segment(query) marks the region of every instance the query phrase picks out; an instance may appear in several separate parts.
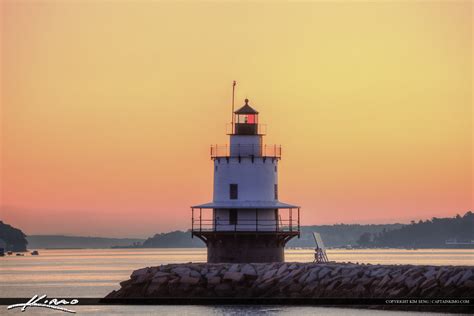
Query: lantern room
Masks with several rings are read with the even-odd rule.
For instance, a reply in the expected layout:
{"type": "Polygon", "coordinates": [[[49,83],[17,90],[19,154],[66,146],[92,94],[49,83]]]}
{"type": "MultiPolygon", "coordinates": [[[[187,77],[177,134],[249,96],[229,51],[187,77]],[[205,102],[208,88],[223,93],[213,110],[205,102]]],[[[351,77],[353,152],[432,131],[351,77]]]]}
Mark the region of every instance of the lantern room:
{"type": "Polygon", "coordinates": [[[234,112],[234,127],[233,134],[238,135],[258,135],[258,112],[254,109],[248,104],[249,100],[245,98],[245,105],[239,109],[234,112]]]}

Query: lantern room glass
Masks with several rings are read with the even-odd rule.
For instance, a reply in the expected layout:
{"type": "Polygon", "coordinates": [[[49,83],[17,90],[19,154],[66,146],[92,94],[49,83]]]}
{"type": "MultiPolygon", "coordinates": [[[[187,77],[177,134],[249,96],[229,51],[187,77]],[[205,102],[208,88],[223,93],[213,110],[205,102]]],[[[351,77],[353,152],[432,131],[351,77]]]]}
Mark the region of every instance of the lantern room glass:
{"type": "Polygon", "coordinates": [[[235,122],[239,124],[258,124],[258,114],[236,114],[236,118],[235,122]]]}

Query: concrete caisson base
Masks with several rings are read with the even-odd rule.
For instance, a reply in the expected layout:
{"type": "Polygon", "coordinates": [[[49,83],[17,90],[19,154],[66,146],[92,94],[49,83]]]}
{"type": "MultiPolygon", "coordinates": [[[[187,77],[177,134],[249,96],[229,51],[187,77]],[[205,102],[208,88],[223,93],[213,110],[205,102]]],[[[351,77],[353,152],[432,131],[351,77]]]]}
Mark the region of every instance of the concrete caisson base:
{"type": "Polygon", "coordinates": [[[225,236],[221,234],[216,237],[210,237],[206,240],[208,251],[208,263],[245,263],[284,262],[284,250],[285,242],[278,236],[273,234],[263,235],[256,235],[250,234],[242,236],[236,236],[232,234],[225,236]]]}

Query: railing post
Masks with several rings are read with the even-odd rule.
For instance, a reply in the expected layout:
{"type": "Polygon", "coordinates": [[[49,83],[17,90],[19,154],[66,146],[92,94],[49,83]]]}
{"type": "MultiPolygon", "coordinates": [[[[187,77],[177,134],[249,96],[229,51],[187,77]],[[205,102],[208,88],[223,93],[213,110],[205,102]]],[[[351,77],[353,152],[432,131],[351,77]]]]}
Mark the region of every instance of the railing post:
{"type": "Polygon", "coordinates": [[[200,218],[199,216],[200,222],[200,232],[202,232],[202,208],[200,208],[200,218]]]}
{"type": "Polygon", "coordinates": [[[255,209],[256,213],[256,230],[258,233],[258,209],[255,209]]]}
{"type": "Polygon", "coordinates": [[[292,232],[292,208],[289,208],[289,224],[290,232],[292,232]]]}
{"type": "Polygon", "coordinates": [[[279,209],[276,209],[276,214],[275,218],[276,224],[275,222],[276,231],[278,232],[280,230],[279,227],[280,229],[279,224],[279,209]]]}
{"type": "Polygon", "coordinates": [[[214,208],[213,211],[213,215],[214,225],[213,230],[214,232],[217,231],[217,220],[214,208]]]}
{"type": "Polygon", "coordinates": [[[278,209],[275,209],[274,212],[275,223],[274,228],[275,228],[275,232],[278,232],[278,209]]]}
{"type": "Polygon", "coordinates": [[[300,233],[300,209],[298,206],[298,236],[300,233]]]}
{"type": "Polygon", "coordinates": [[[192,233],[192,237],[193,239],[194,225],[194,208],[191,207],[192,215],[192,230],[191,228],[192,233]]]}

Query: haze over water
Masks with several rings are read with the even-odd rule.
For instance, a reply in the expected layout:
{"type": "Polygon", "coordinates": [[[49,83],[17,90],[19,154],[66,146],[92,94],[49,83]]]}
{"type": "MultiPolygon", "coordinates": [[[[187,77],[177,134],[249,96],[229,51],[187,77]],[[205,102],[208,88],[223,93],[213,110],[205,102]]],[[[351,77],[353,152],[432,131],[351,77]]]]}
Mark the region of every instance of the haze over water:
{"type": "MultiPolygon", "coordinates": [[[[60,297],[78,298],[85,297],[103,297],[113,290],[117,290],[120,282],[128,279],[132,271],[143,267],[171,263],[206,262],[206,249],[171,249],[104,249],[40,250],[40,256],[32,256],[27,253],[24,257],[8,256],[0,258],[0,297],[31,297],[36,294],[47,294],[49,298],[60,297]]],[[[382,312],[359,309],[285,306],[75,306],[74,308],[80,315],[119,315],[142,314],[177,315],[241,315],[247,313],[266,315],[376,315],[382,312]]],[[[474,249],[431,249],[415,250],[393,249],[369,249],[355,250],[329,249],[328,253],[329,259],[341,262],[353,262],[378,264],[474,265],[474,249]]],[[[313,260],[313,249],[286,249],[286,261],[308,262],[313,260]]],[[[39,309],[33,309],[29,313],[49,315],[52,311],[39,309]]],[[[384,315],[398,315],[402,312],[383,311],[384,315]]],[[[10,310],[7,314],[15,314],[19,310],[10,310]]],[[[403,311],[403,316],[411,314],[403,311]]]]}
{"type": "MultiPolygon", "coordinates": [[[[66,250],[40,250],[40,256],[32,256],[28,254],[24,257],[10,256],[0,258],[0,297],[30,297],[36,294],[46,294],[50,296],[81,297],[103,297],[110,292],[119,288],[119,282],[127,280],[133,270],[149,266],[171,263],[206,262],[206,249],[181,249],[88,249],[66,250]]],[[[353,262],[377,264],[461,265],[474,265],[474,250],[446,249],[405,250],[401,249],[351,250],[331,249],[327,251],[329,259],[339,262],[353,262]]],[[[313,258],[313,249],[302,249],[300,250],[286,250],[286,262],[310,262],[313,258]]]]}

